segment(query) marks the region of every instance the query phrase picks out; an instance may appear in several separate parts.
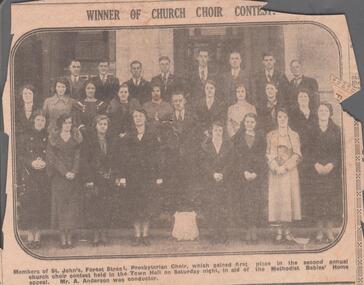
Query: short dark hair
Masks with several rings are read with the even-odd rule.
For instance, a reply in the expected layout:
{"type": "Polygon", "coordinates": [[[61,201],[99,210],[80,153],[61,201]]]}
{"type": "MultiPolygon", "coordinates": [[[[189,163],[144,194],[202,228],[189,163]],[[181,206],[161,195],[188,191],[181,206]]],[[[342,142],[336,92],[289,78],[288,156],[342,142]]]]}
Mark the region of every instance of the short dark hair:
{"type": "Polygon", "coordinates": [[[141,61],[137,60],[133,60],[130,64],[130,68],[133,64],[139,64],[141,68],[142,66],[142,65],[141,61]]]}
{"type": "Polygon", "coordinates": [[[212,129],[213,126],[217,126],[223,128],[224,130],[224,125],[220,120],[216,120],[212,122],[211,127],[212,129]]]}
{"type": "MultiPolygon", "coordinates": [[[[334,116],[333,115],[333,108],[331,103],[327,102],[322,102],[319,104],[319,108],[321,106],[326,106],[328,109],[330,113],[330,117],[334,116]]],[[[317,111],[319,109],[318,107],[317,111]]]]}
{"type": "Polygon", "coordinates": [[[278,107],[276,111],[275,118],[277,122],[278,114],[280,112],[285,113],[289,119],[289,115],[287,109],[283,107],[278,107]]]}
{"type": "Polygon", "coordinates": [[[173,91],[171,95],[171,97],[175,96],[176,95],[183,95],[181,96],[185,97],[185,91],[184,91],[181,89],[177,89],[173,91]]]}
{"type": "Polygon", "coordinates": [[[62,113],[57,119],[56,121],[56,125],[58,129],[61,129],[63,124],[66,120],[70,118],[72,119],[72,124],[73,122],[73,117],[71,113],[62,113]]]}
{"type": "Polygon", "coordinates": [[[300,60],[296,59],[292,59],[290,62],[290,66],[295,62],[300,63],[298,64],[302,65],[302,62],[300,60]]]}
{"type": "Polygon", "coordinates": [[[46,120],[46,124],[45,128],[47,127],[48,117],[47,118],[47,113],[42,109],[37,109],[37,111],[36,109],[32,115],[31,120],[33,128],[34,128],[35,118],[39,116],[41,116],[45,118],[46,120]]]}
{"type": "Polygon", "coordinates": [[[198,54],[200,54],[200,52],[205,52],[210,53],[209,49],[207,48],[209,47],[200,47],[198,50],[198,54]]]}
{"type": "Polygon", "coordinates": [[[268,56],[273,56],[271,57],[275,58],[275,55],[272,53],[274,52],[268,51],[264,52],[263,51],[262,58],[263,59],[268,56]]]}
{"type": "Polygon", "coordinates": [[[107,63],[109,65],[110,64],[110,60],[106,58],[103,58],[98,61],[98,65],[101,63],[107,63]]]}
{"type": "Polygon", "coordinates": [[[168,56],[160,56],[159,58],[159,62],[164,61],[162,60],[167,60],[170,64],[171,60],[168,56]]]}
{"type": "Polygon", "coordinates": [[[158,87],[160,90],[162,88],[161,84],[157,82],[152,82],[150,86],[151,86],[150,90],[152,91],[155,87],[158,87]]]}
{"type": "Polygon", "coordinates": [[[24,90],[24,89],[28,89],[32,91],[34,96],[35,91],[35,87],[31,84],[25,84],[25,86],[24,84],[20,90],[20,95],[22,95],[22,94],[24,90]]]}
{"type": "Polygon", "coordinates": [[[120,84],[118,88],[118,92],[119,92],[121,88],[127,88],[129,92],[129,86],[125,83],[121,83],[123,84],[120,84]]]}
{"type": "Polygon", "coordinates": [[[66,86],[66,91],[65,93],[66,95],[69,94],[70,90],[70,84],[67,78],[65,77],[60,77],[56,79],[53,86],[54,88],[54,92],[56,92],[56,89],[57,83],[60,83],[66,86]]]}
{"type": "Polygon", "coordinates": [[[216,82],[213,80],[209,79],[205,82],[205,86],[208,84],[213,85],[216,89],[216,82]]]}
{"type": "Polygon", "coordinates": [[[69,67],[72,63],[73,62],[77,62],[81,63],[81,61],[80,60],[76,58],[73,58],[68,61],[68,65],[69,67]]]}

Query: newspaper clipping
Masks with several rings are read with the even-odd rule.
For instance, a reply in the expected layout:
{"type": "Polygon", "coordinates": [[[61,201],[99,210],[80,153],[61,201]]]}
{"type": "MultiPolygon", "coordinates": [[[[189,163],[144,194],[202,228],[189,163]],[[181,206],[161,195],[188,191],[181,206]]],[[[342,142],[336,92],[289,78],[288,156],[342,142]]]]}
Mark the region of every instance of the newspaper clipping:
{"type": "Polygon", "coordinates": [[[37,1],[12,5],[12,28],[13,38],[8,79],[3,97],[5,130],[10,136],[9,169],[7,183],[7,208],[3,231],[5,235],[0,284],[38,285],[49,284],[240,284],[363,284],[361,218],[362,214],[361,177],[362,145],[360,124],[341,109],[340,102],[359,90],[360,84],[346,21],[344,15],[310,16],[282,14],[262,9],[265,3],[252,1],[77,1],[37,1]]]}

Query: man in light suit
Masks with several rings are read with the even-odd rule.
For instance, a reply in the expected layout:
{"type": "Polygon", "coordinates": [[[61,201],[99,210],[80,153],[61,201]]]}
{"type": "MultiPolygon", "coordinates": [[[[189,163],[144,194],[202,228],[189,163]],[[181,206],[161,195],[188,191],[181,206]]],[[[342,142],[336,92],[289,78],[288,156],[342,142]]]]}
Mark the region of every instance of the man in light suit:
{"type": "Polygon", "coordinates": [[[221,87],[222,89],[223,98],[227,106],[229,106],[236,103],[236,85],[243,84],[246,90],[247,94],[247,101],[252,102],[252,97],[250,79],[249,75],[245,71],[241,69],[241,62],[242,64],[241,54],[237,51],[231,51],[229,58],[230,70],[222,75],[221,87]]]}
{"type": "Polygon", "coordinates": [[[310,111],[311,109],[314,113],[316,111],[320,103],[320,97],[318,91],[319,87],[316,79],[308,77],[303,74],[302,64],[299,60],[295,59],[290,62],[290,68],[293,78],[289,83],[289,92],[287,93],[286,100],[287,104],[293,108],[297,105],[297,96],[300,90],[306,90],[308,91],[310,111]]]}
{"type": "Polygon", "coordinates": [[[124,83],[128,85],[130,97],[129,96],[130,100],[134,98],[138,100],[141,105],[142,105],[151,99],[151,91],[150,82],[149,82],[143,78],[142,73],[143,69],[141,61],[135,60],[131,62],[130,67],[130,71],[132,76],[129,80],[124,83]]]}
{"type": "Polygon", "coordinates": [[[284,73],[276,69],[276,59],[272,53],[264,53],[262,57],[262,63],[264,68],[260,71],[254,76],[254,86],[253,91],[254,89],[255,102],[257,106],[261,107],[265,107],[267,103],[267,98],[265,89],[268,82],[269,83],[274,84],[278,91],[277,98],[280,101],[285,101],[284,98],[286,97],[288,86],[288,80],[284,73]]]}
{"type": "Polygon", "coordinates": [[[98,75],[92,78],[93,83],[95,84],[96,90],[96,98],[107,103],[108,103],[117,95],[119,87],[119,80],[113,75],[109,74],[109,61],[107,60],[103,60],[99,62],[98,67],[98,75]]]}
{"type": "Polygon", "coordinates": [[[84,90],[83,91],[85,80],[81,78],[80,79],[81,66],[81,62],[77,59],[71,59],[70,63],[68,68],[70,72],[70,76],[67,76],[67,80],[69,81],[70,91],[70,97],[76,100],[80,100],[84,90]]]}
{"type": "Polygon", "coordinates": [[[161,56],[159,59],[159,63],[161,74],[157,75],[152,78],[151,83],[153,85],[159,85],[161,88],[161,96],[164,102],[169,102],[171,101],[171,95],[176,85],[176,80],[177,82],[175,75],[170,72],[170,67],[171,61],[169,57],[167,56],[161,56]]]}

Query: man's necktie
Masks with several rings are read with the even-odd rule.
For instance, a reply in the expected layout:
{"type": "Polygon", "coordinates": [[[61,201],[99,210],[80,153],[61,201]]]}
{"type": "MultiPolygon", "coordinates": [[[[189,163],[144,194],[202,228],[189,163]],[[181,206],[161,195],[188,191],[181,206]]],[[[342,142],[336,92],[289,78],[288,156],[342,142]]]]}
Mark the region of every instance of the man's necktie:
{"type": "Polygon", "coordinates": [[[206,78],[205,71],[204,70],[201,70],[201,81],[205,81],[205,76],[206,78]]]}

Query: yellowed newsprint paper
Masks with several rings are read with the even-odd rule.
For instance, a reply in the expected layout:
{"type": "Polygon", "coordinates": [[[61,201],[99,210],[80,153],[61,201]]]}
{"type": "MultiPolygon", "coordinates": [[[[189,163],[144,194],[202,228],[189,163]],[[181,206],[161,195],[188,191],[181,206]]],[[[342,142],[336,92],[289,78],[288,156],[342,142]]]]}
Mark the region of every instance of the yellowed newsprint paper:
{"type": "Polygon", "coordinates": [[[250,1],[89,1],[37,1],[12,5],[12,44],[8,77],[3,98],[5,130],[10,136],[7,187],[7,207],[3,230],[5,237],[0,280],[3,285],[87,284],[363,284],[362,234],[360,223],[362,216],[362,145],[360,124],[340,108],[340,102],[359,90],[359,80],[346,21],[344,15],[310,16],[283,14],[262,10],[264,3],[250,1]]]}

